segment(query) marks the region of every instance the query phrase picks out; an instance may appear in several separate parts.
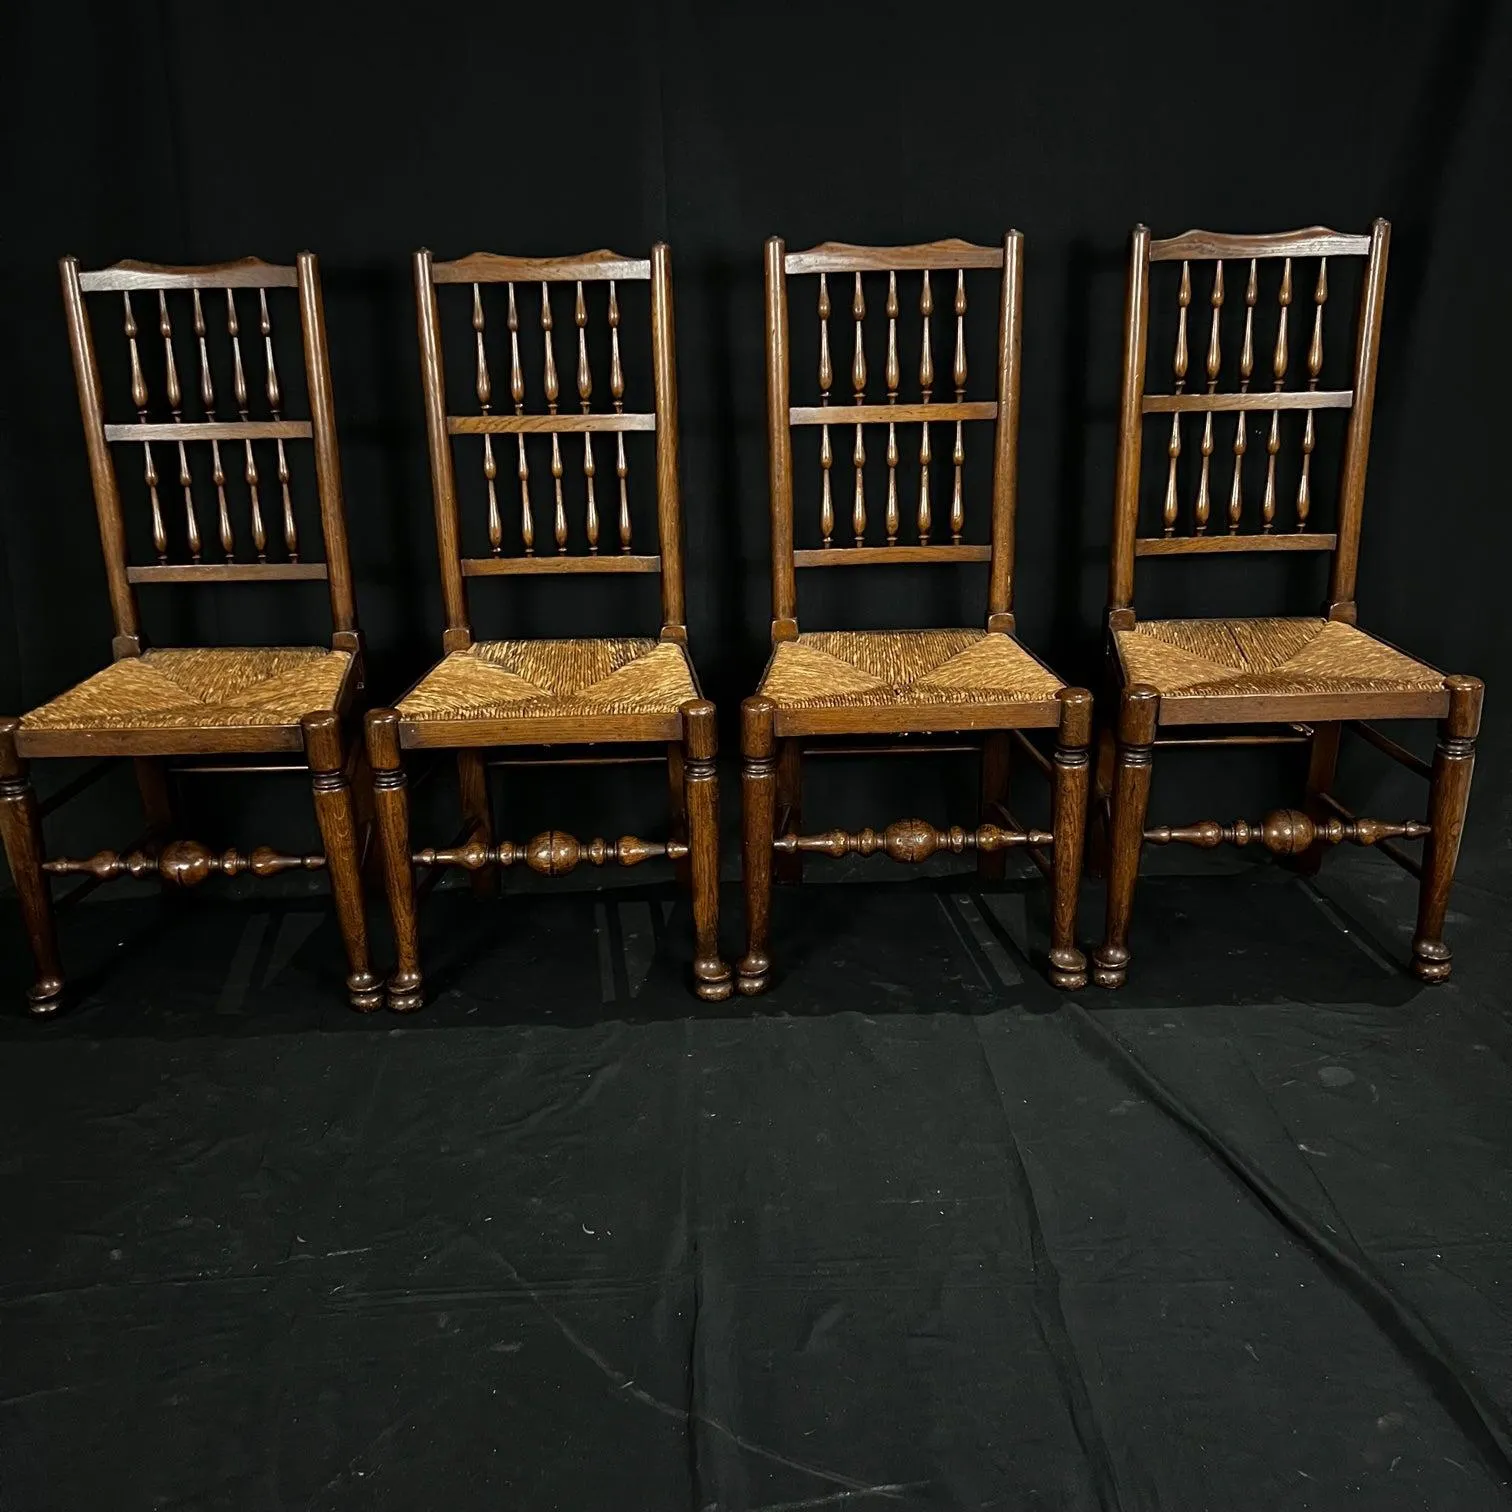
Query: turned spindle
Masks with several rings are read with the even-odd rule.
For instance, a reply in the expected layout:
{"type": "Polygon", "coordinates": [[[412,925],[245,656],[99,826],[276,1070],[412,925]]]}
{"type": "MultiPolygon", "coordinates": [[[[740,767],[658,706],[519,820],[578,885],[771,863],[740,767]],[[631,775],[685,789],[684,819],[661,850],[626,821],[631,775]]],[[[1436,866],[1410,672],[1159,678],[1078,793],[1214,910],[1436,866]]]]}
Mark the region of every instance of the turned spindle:
{"type": "MultiPolygon", "coordinates": [[[[1184,393],[1189,361],[1188,336],[1188,312],[1191,301],[1190,263],[1183,260],[1178,300],[1178,326],[1176,346],[1173,361],[1174,393],[1184,393]]],[[[1163,532],[1166,537],[1174,535],[1178,514],[1177,475],[1182,446],[1180,411],[1172,411],[1171,431],[1168,443],[1168,477],[1163,509],[1163,532]]]]}
{"type": "MultiPolygon", "coordinates": [[[[923,271],[919,306],[922,328],[922,340],[919,370],[921,403],[930,404],[934,378],[931,330],[931,319],[934,308],[929,269],[923,271]]],[[[920,477],[917,523],[919,545],[928,545],[932,527],[932,507],[930,493],[930,468],[933,457],[930,436],[930,421],[922,421],[919,455],[920,477]]]]}

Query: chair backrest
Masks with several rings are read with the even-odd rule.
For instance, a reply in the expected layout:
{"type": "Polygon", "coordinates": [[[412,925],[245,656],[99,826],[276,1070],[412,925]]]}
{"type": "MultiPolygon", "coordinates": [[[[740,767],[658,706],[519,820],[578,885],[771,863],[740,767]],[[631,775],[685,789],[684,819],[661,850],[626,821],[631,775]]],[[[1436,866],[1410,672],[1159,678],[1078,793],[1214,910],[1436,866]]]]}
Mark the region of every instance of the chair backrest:
{"type": "Polygon", "coordinates": [[[778,237],[766,243],[767,390],[771,504],[774,641],[797,637],[796,568],[869,564],[990,562],[988,628],[1013,629],[1013,566],[1022,299],[1023,237],[1011,230],[998,248],[953,239],[886,249],[829,242],[790,254],[778,237]],[[993,399],[969,400],[966,344],[967,274],[975,269],[998,271],[1002,283],[993,399]],[[816,274],[819,345],[817,405],[792,406],[789,343],[788,280],[816,274]],[[966,424],[994,423],[991,545],[962,544],[965,516],[963,485],[966,424]],[[820,548],[794,550],[793,433],[819,431],[820,548]],[[863,333],[868,306],[863,274],[885,274],[887,337],[882,393],[876,402],[867,402],[869,371],[863,333]],[[831,404],[834,370],[829,330],[832,278],[854,326],[849,378],[851,404],[831,404]],[[836,544],[831,428],[853,428],[850,526],[851,544],[836,544]],[[917,311],[921,327],[916,386],[904,383],[899,359],[900,273],[918,274],[917,311]],[[868,427],[886,427],[886,497],[880,511],[867,505],[865,432],[868,427]],[[917,467],[907,506],[900,501],[898,427],[918,429],[917,467]],[[937,298],[955,324],[948,376],[943,370],[945,349],[936,354],[933,320],[937,298]],[[948,484],[932,485],[931,468],[951,468],[948,484]],[[947,274],[940,289],[931,275],[947,274]]]}
{"type": "Polygon", "coordinates": [[[1389,224],[1377,219],[1369,235],[1345,235],[1320,227],[1272,235],[1225,235],[1199,231],[1153,241],[1146,226],[1134,228],[1128,274],[1113,547],[1110,566],[1109,621],[1114,629],[1132,625],[1135,561],[1144,556],[1269,551],[1332,553],[1328,617],[1353,623],[1358,551],[1389,243],[1389,224]],[[1321,390],[1329,260],[1364,258],[1354,349],[1351,388],[1321,390]],[[1151,394],[1145,387],[1152,264],[1180,263],[1171,392],[1151,394]],[[1333,532],[1313,529],[1313,465],[1318,411],[1347,411],[1333,532]],[[1170,420],[1160,535],[1139,535],[1143,428],[1151,415],[1170,420]],[[1213,264],[1205,285],[1209,312],[1200,378],[1188,379],[1193,357],[1188,325],[1193,296],[1192,262],[1213,264]],[[1302,412],[1295,490],[1283,505],[1276,463],[1282,449],[1283,413],[1302,412]],[[1275,290],[1275,338],[1260,349],[1260,377],[1254,388],[1262,265],[1275,290]],[[1181,488],[1184,417],[1202,420],[1195,490],[1181,488]],[[1214,476],[1215,416],[1233,415],[1226,498],[1214,476]],[[1293,299],[1313,305],[1305,352],[1294,355],[1289,325],[1293,299]],[[1242,336],[1223,351],[1224,308],[1243,303],[1242,336]],[[1265,446],[1264,467],[1258,457],[1245,474],[1252,438],[1265,446]],[[1250,415],[1268,416],[1264,429],[1251,431],[1250,415]],[[1235,386],[1222,388],[1227,354],[1235,386]]]}
{"type": "Polygon", "coordinates": [[[253,258],[213,265],[174,267],[127,260],[97,271],[82,271],[71,256],[59,264],[114,623],[116,657],[138,654],[143,646],[134,589],[141,584],[325,580],[329,587],[335,647],[358,650],[357,624],[344,517],[333,399],[317,258],[305,251],[293,266],[277,266],[253,258]],[[129,363],[133,423],[109,423],[87,296],[115,295],[129,363]],[[269,291],[297,290],[309,420],[284,419],[284,391],[277,368],[269,291]],[[127,525],[113,449],[121,444],[140,447],[155,561],[130,563],[127,525]],[[325,561],[305,560],[298,531],[289,443],[312,443],[325,561]],[[208,446],[213,500],[202,521],[190,455],[194,446],[208,446]],[[184,419],[185,396],[197,390],[200,418],[184,419]],[[183,366],[177,341],[192,339],[193,359],[183,366]],[[244,361],[243,335],[249,349],[261,347],[260,363],[244,361]],[[150,393],[148,369],[161,376],[161,395],[150,393]],[[230,393],[224,380],[225,342],[229,344],[230,393]],[[246,535],[237,528],[243,506],[248,509],[246,535]]]}
{"type": "Polygon", "coordinates": [[[517,573],[660,573],[664,639],[686,641],[678,454],[676,368],[670,249],[659,242],[647,258],[632,258],[604,250],[555,259],[477,253],[449,262],[437,262],[423,249],[414,258],[420,352],[445,615],[444,650],[463,649],[471,643],[466,584],[473,578],[517,573]],[[437,288],[470,284],[474,336],[476,413],[461,416],[448,411],[437,288]],[[649,281],[653,408],[648,412],[626,411],[618,285],[649,281]],[[464,556],[452,446],[456,437],[480,437],[487,498],[489,556],[464,556]],[[636,432],[655,432],[658,553],[634,553],[625,435],[636,432]],[[561,384],[554,342],[553,286],[574,284],[577,412],[560,406],[561,384]],[[509,349],[509,410],[499,414],[486,342],[485,286],[505,284],[509,349]],[[610,347],[607,404],[596,410],[588,344],[586,283],[608,283],[606,314],[610,347]],[[550,436],[551,507],[549,537],[540,542],[525,438],[534,435],[550,436]],[[561,437],[565,434],[581,435],[584,514],[581,536],[568,525],[561,437]],[[539,287],[538,319],[542,346],[539,389],[527,382],[519,284],[539,287]],[[518,514],[499,505],[494,437],[515,439],[514,468],[520,489],[518,514]],[[616,496],[608,522],[599,513],[597,435],[613,435],[616,496]],[[587,548],[575,554],[569,549],[576,538],[587,548]],[[506,532],[506,512],[519,522],[506,532]]]}

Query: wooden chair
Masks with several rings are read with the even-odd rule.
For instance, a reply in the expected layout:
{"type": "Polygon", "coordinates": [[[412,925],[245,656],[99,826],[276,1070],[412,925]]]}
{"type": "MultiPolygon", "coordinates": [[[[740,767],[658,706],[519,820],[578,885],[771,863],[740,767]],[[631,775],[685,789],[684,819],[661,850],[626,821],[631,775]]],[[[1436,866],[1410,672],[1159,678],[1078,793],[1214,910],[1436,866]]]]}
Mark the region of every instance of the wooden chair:
{"type": "MultiPolygon", "coordinates": [[[[127,260],[100,271],[81,272],[74,258],[61,260],[62,285],[115,630],[112,665],[21,718],[0,720],[0,827],[36,964],[29,1005],[39,1015],[57,1009],[63,987],[49,877],[86,874],[64,903],[112,877],[159,875],[166,883],[193,887],[210,874],[269,876],[291,868],[328,870],[349,965],[348,990],[352,1006],[365,1011],[381,1005],[382,982],[370,969],[359,872],[359,844],[343,725],[362,686],[362,655],[347,548],[329,363],[316,258],[303,252],[293,267],[251,259],[200,267],[164,267],[127,260]],[[330,646],[148,648],[138,617],[138,585],[326,581],[334,627],[330,646]],[[284,855],[269,849],[214,851],[178,833],[173,797],[176,772],[260,772],[309,769],[325,855],[284,855]],[[123,852],[103,851],[85,860],[44,859],[39,809],[27,771],[32,757],[133,757],[147,821],[145,836],[123,852]],[[134,422],[109,423],[86,296],[114,296],[114,318],[123,322],[134,422]],[[271,319],[283,289],[297,291],[310,419],[286,419],[271,319]],[[298,443],[311,442],[326,560],[303,557],[296,516],[298,443]],[[146,506],[139,521],[128,519],[114,457],[121,445],[140,452],[146,506]],[[132,565],[129,542],[147,534],[149,510],[152,562],[132,565]],[[154,414],[147,373],[159,374],[166,407],[154,414]],[[186,392],[196,389],[202,418],[184,418],[186,392]],[[304,762],[268,763],[270,754],[303,752],[304,762]],[[215,761],[224,756],[263,758],[243,765],[215,761]],[[199,497],[190,455],[202,460],[199,497]]],[[[64,788],[52,805],[82,790],[104,765],[64,788]]]]}
{"type": "Polygon", "coordinates": [[[565,258],[521,258],[482,253],[443,263],[421,250],[414,261],[420,347],[446,626],[442,658],[392,708],[370,712],[366,729],[398,960],[388,988],[391,1009],[412,1012],[423,1001],[413,867],[463,867],[478,885],[496,879],[495,869],[520,864],[547,876],[564,875],[580,864],[632,866],[651,856],[670,856],[691,883],[695,931],[694,990],[708,1002],[730,996],[732,974],[718,953],[718,826],[715,705],[701,696],[687,649],[682,561],[674,323],[669,248],[659,243],[646,260],[601,251],[565,258]],[[663,843],[635,838],[582,841],[550,829],[521,845],[495,839],[487,780],[488,748],[564,746],[563,761],[642,760],[646,742],[664,745],[672,803],[672,836],[663,843]],[[467,597],[470,581],[499,575],[659,573],[663,613],[659,638],[474,641],[467,597]],[[465,823],[457,844],[411,851],[403,750],[456,751],[465,823]],[[448,413],[437,290],[454,285],[471,286],[477,414],[448,413]],[[619,287],[649,280],[653,409],[626,411],[619,287]],[[634,554],[625,436],[654,431],[659,553],[634,554]],[[465,555],[452,447],[456,437],[479,439],[487,496],[488,556],[465,555]],[[486,342],[484,288],[506,285],[511,412],[497,413],[486,342]],[[594,411],[584,284],[608,282],[609,406],[594,411]],[[560,409],[552,288],[574,284],[577,412],[560,409]],[[519,285],[539,287],[542,407],[528,413],[519,285]],[[552,549],[539,551],[526,438],[550,436],[552,549]],[[519,487],[519,551],[507,553],[497,486],[496,442],[511,450],[519,487]],[[585,552],[572,555],[564,492],[563,436],[582,458],[585,552]],[[613,444],[617,520],[605,528],[595,482],[613,444]],[[586,757],[573,747],[605,742],[631,749],[586,757]]]}
{"type": "Polygon", "coordinates": [[[1105,739],[1099,765],[1099,792],[1109,840],[1106,938],[1095,954],[1095,981],[1117,988],[1126,978],[1130,913],[1142,844],[1261,845],[1307,870],[1316,869],[1326,845],[1376,845],[1422,880],[1412,968],[1426,982],[1447,978],[1451,960],[1442,932],[1467,804],[1484,688],[1477,678],[1445,675],[1356,627],[1356,572],[1389,243],[1388,222],[1377,220],[1369,235],[1342,235],[1320,227],[1282,235],[1234,236],[1195,232],[1156,241],[1142,225],[1134,230],[1128,282],[1116,501],[1108,619],[1111,680],[1117,696],[1116,741],[1105,739]],[[1135,561],[1150,556],[1275,552],[1328,554],[1332,579],[1323,615],[1302,618],[1136,620],[1133,599],[1135,561]],[[1310,746],[1303,808],[1272,812],[1262,822],[1145,828],[1155,746],[1264,745],[1293,741],[1310,746]],[[1331,792],[1344,728],[1431,781],[1427,822],[1390,822],[1354,815],[1331,792]],[[1351,381],[1348,389],[1321,388],[1330,262],[1364,259],[1351,381]],[[1171,393],[1146,392],[1146,353],[1153,264],[1172,264],[1177,326],[1171,393]],[[1315,528],[1312,465],[1321,419],[1335,411],[1344,422],[1335,528],[1315,528]],[[1139,535],[1142,428],[1150,415],[1169,425],[1160,534],[1139,535]],[[1209,310],[1202,378],[1189,386],[1192,262],[1212,263],[1206,287],[1209,310]],[[1431,767],[1365,720],[1439,719],[1439,739],[1431,767]],[[1257,312],[1262,283],[1276,302],[1275,338],[1256,373],[1257,312]],[[1202,420],[1195,479],[1182,477],[1183,419],[1202,420]],[[1289,328],[1293,298],[1313,304],[1297,362],[1289,328]],[[1297,439],[1294,482],[1277,480],[1286,433],[1297,439]],[[1226,502],[1213,458],[1221,439],[1231,448],[1226,502]],[[1426,838],[1421,866],[1390,841],[1426,838]],[[1281,725],[1280,731],[1210,733],[1223,725],[1281,725]],[[1209,733],[1159,738],[1168,726],[1207,727],[1209,733]],[[1227,361],[1238,387],[1220,389],[1227,361]],[[1265,455],[1245,462],[1263,440],[1265,455]]]}
{"type": "MultiPolygon", "coordinates": [[[[912,247],[876,248],[829,243],[791,255],[775,237],[766,246],[767,372],[773,578],[773,651],[756,693],[742,705],[744,862],[749,938],[737,980],[742,993],[757,994],[770,984],[769,905],[774,863],[784,880],[797,880],[804,855],[884,854],[900,862],[921,862],[937,851],[975,851],[981,876],[1000,877],[1007,848],[1023,846],[1052,881],[1051,982],[1066,989],[1086,984],[1086,962],[1074,939],[1089,769],[1091,694],[1065,685],[1014,638],[1013,583],[1023,238],[1011,231],[999,248],[950,240],[912,247]],[[976,827],[940,829],[921,819],[899,820],[880,832],[801,834],[801,761],[814,737],[900,736],[982,733],[981,816],[976,827]],[[983,629],[799,632],[795,568],[966,562],[989,563],[988,615],[983,629]],[[968,272],[996,271],[1001,299],[993,400],[967,399],[966,322],[968,272]],[[816,274],[819,326],[818,405],[791,406],[788,280],[816,274]],[[963,544],[965,428],[993,421],[991,545],[963,544]],[[1027,830],[1006,808],[1010,748],[1015,742],[1050,779],[1053,793],[1052,831],[1027,830]],[[818,434],[820,546],[795,551],[793,436],[818,434]],[[830,404],[835,369],[830,347],[831,277],[846,281],[854,332],[850,371],[851,405],[830,404]],[[868,275],[886,274],[884,395],[868,403],[868,360],[863,339],[868,275]],[[899,354],[900,274],[916,275],[921,320],[917,399],[904,395],[899,354]],[[831,429],[852,433],[851,544],[836,544],[831,429]],[[955,318],[949,401],[938,398],[932,316],[938,292],[955,318]],[[867,498],[865,428],[886,428],[885,502],[880,511],[867,498]],[[918,472],[900,481],[899,433],[918,428],[918,472]],[[1044,755],[1024,731],[1058,730],[1053,759],[1044,755]],[[948,440],[950,474],[932,486],[931,465],[948,440]],[[916,539],[904,541],[904,491],[916,539]],[[944,273],[950,282],[938,291],[931,276],[944,273]]],[[[906,742],[862,749],[961,749],[906,742]]]]}

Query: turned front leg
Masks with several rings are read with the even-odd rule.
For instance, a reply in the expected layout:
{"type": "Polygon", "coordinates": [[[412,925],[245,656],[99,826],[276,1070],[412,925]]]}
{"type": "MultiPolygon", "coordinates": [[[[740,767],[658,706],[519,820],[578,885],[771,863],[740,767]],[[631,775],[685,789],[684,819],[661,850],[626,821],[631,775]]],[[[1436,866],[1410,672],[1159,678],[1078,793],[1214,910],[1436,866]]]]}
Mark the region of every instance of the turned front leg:
{"type": "Polygon", "coordinates": [[[1483,701],[1483,683],[1474,677],[1452,676],[1444,680],[1450,696],[1449,712],[1440,727],[1432,768],[1428,821],[1432,829],[1425,843],[1417,925],[1413,941],[1412,970],[1424,981],[1437,982],[1449,977],[1452,967],[1451,953],[1442,936],[1467,808],[1483,701]]]}
{"type": "Polygon", "coordinates": [[[714,703],[702,698],[683,704],[685,796],[695,938],[693,973],[696,994],[705,1001],[720,1001],[732,995],[731,968],[720,958],[718,935],[719,903],[719,836],[717,756],[717,715],[714,703]]]}
{"type": "Polygon", "coordinates": [[[307,760],[312,773],[313,802],[325,852],[335,909],[349,967],[346,985],[352,1008],[369,1013],[382,1006],[384,984],[372,969],[361,880],[357,825],[352,790],[347,777],[340,722],[334,711],[306,715],[301,722],[307,760]]]}
{"type": "Polygon", "coordinates": [[[374,804],[381,848],[384,880],[395,942],[396,964],[388,984],[388,1006],[395,1012],[412,1012],[421,1006],[422,994],[415,887],[410,845],[407,785],[398,738],[399,718],[394,710],[371,710],[366,719],[367,746],[373,774],[374,804]]]}
{"type": "Polygon", "coordinates": [[[1159,705],[1158,691],[1147,685],[1135,685],[1124,690],[1120,698],[1109,845],[1105,939],[1094,953],[1093,979],[1099,987],[1116,988],[1124,985],[1130,956],[1127,939],[1142,847],[1152,771],[1152,759],[1159,705]]]}
{"type": "Polygon", "coordinates": [[[1086,987],[1087,963],[1075,940],[1090,774],[1090,745],[1093,700],[1086,689],[1068,688],[1060,692],[1060,721],[1053,763],[1052,925],[1049,978],[1053,986],[1069,990],[1086,987]]]}
{"type": "Polygon", "coordinates": [[[35,980],[28,992],[29,1011],[40,1016],[50,1014],[58,1008],[64,986],[49,882],[42,868],[44,854],[39,810],[27,767],[15,751],[19,720],[0,719],[0,835],[16,889],[34,963],[35,980]]]}
{"type": "Polygon", "coordinates": [[[776,707],[764,697],[747,698],[742,705],[742,733],[743,871],[747,924],[747,948],[738,970],[738,989],[745,995],[755,995],[765,990],[770,980],[771,965],[768,949],[776,795],[776,761],[773,722],[776,707]]]}

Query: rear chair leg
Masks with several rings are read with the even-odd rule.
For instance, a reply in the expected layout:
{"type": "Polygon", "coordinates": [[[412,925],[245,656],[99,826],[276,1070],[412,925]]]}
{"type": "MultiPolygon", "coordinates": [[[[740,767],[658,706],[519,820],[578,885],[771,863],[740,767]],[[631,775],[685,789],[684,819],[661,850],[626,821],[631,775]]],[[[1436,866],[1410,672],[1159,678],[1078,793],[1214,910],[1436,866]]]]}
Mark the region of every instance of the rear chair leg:
{"type": "Polygon", "coordinates": [[[743,995],[757,995],[770,984],[771,967],[768,946],[776,799],[776,764],[773,722],[776,707],[766,698],[750,697],[742,704],[742,733],[743,871],[747,924],[747,949],[738,969],[738,988],[743,995]]]}
{"type": "MultiPolygon", "coordinates": [[[[986,734],[982,744],[979,823],[996,825],[1004,822],[999,806],[1007,803],[1011,765],[1011,736],[1006,731],[991,731],[986,734]]],[[[982,881],[1000,881],[1005,873],[1007,850],[977,851],[977,876],[982,881]]]]}
{"type": "Polygon", "coordinates": [[[1052,926],[1049,976],[1053,986],[1069,990],[1083,989],[1087,983],[1087,962],[1076,942],[1077,909],[1081,876],[1090,771],[1090,746],[1093,699],[1087,689],[1066,688],[1059,693],[1061,707],[1057,744],[1054,755],[1052,829],[1054,836],[1052,859],[1052,926]]]}
{"type": "MultiPolygon", "coordinates": [[[[478,750],[458,751],[456,758],[463,820],[471,839],[481,839],[482,843],[491,846],[494,840],[494,827],[488,773],[483,752],[478,750]]],[[[471,873],[470,884],[475,897],[482,898],[497,896],[499,889],[499,873],[497,868],[485,867],[471,873]]]]}
{"type": "Polygon", "coordinates": [[[366,717],[366,741],[373,774],[374,802],[382,851],[383,873],[395,941],[396,965],[388,984],[388,1006],[395,1012],[413,1012],[422,1005],[422,993],[415,889],[410,847],[407,785],[399,745],[397,712],[387,709],[374,709],[366,717]]]}
{"type": "Polygon", "coordinates": [[[51,1014],[59,1007],[64,986],[49,881],[42,869],[44,854],[39,811],[26,764],[18,757],[15,738],[20,722],[9,717],[0,721],[0,835],[17,892],[34,962],[36,978],[27,995],[31,1013],[41,1016],[51,1014]]]}
{"type": "Polygon", "coordinates": [[[718,783],[715,759],[717,752],[717,715],[715,705],[704,698],[682,704],[685,752],[683,762],[695,938],[693,973],[696,994],[705,1001],[721,1001],[731,996],[733,986],[730,968],[720,957],[718,935],[719,905],[719,838],[718,783]]]}
{"type": "MultiPolygon", "coordinates": [[[[782,824],[785,830],[800,834],[802,827],[802,745],[797,738],[789,738],[777,742],[776,795],[776,822],[782,824]]],[[[804,854],[795,850],[773,857],[773,873],[775,881],[785,885],[802,883],[804,854]]]]}
{"type": "Polygon", "coordinates": [[[1412,969],[1426,983],[1446,980],[1452,969],[1451,952],[1441,937],[1467,809],[1484,692],[1480,679],[1453,675],[1444,680],[1450,696],[1449,714],[1441,724],[1432,769],[1428,821],[1432,829],[1425,846],[1417,925],[1414,937],[1412,969]]]}
{"type": "Polygon", "coordinates": [[[343,751],[340,721],[333,711],[305,715],[301,722],[307,760],[311,769],[314,807],[323,842],[335,908],[349,966],[347,989],[351,1006],[359,1012],[371,1012],[382,1006],[384,984],[371,967],[362,886],[356,814],[343,751]]]}
{"type": "Polygon", "coordinates": [[[1142,846],[1152,771],[1152,758],[1159,708],[1159,692],[1147,685],[1136,684],[1124,690],[1120,700],[1109,847],[1105,941],[1094,953],[1093,981],[1104,988],[1119,988],[1125,983],[1130,954],[1126,944],[1142,846]]]}
{"type": "MultiPolygon", "coordinates": [[[[1340,722],[1333,721],[1316,725],[1310,744],[1304,808],[1309,817],[1315,821],[1327,820],[1333,815],[1318,795],[1332,791],[1336,776],[1342,728],[1340,722]]],[[[1314,875],[1320,870],[1326,845],[1315,841],[1309,848],[1291,860],[1292,869],[1304,875],[1314,875]]]]}

